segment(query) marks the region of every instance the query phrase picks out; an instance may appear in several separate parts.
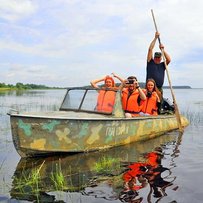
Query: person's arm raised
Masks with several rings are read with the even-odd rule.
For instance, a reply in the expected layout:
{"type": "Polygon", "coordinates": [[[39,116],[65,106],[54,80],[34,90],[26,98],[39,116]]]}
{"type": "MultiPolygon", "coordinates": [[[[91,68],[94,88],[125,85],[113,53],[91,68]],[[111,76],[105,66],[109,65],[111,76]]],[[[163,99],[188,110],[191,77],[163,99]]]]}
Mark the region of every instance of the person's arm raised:
{"type": "Polygon", "coordinates": [[[166,60],[166,64],[168,65],[171,61],[171,59],[168,53],[165,51],[164,46],[163,44],[160,44],[159,47],[162,52],[162,49],[166,60]]]}
{"type": "Polygon", "coordinates": [[[146,96],[144,92],[140,87],[138,81],[135,82],[136,86],[136,90],[137,88],[141,99],[144,100],[146,100],[146,96]]]}
{"type": "Polygon", "coordinates": [[[151,43],[150,44],[149,48],[148,49],[147,61],[150,62],[150,61],[153,57],[153,51],[156,41],[158,38],[160,34],[157,32],[155,32],[155,36],[151,43]]]}
{"type": "Polygon", "coordinates": [[[122,89],[124,85],[123,82],[124,84],[124,79],[117,75],[118,74],[112,73],[113,77],[117,78],[121,83],[118,87],[118,89],[122,90],[120,89],[122,89]]]}
{"type": "Polygon", "coordinates": [[[105,81],[105,78],[107,77],[102,77],[104,78],[92,80],[90,83],[92,87],[97,88],[98,88],[100,87],[96,84],[103,81],[105,81]]]}
{"type": "Polygon", "coordinates": [[[113,77],[117,78],[121,83],[125,80],[124,79],[117,75],[118,74],[112,73],[113,77]]]}

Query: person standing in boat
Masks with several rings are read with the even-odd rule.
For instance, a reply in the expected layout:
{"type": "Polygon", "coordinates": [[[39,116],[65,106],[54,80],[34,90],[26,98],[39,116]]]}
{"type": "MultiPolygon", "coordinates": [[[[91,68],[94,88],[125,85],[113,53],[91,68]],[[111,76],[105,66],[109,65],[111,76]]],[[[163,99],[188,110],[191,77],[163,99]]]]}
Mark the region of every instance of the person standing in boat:
{"type": "Polygon", "coordinates": [[[126,79],[128,80],[124,80],[123,84],[124,88],[122,90],[122,103],[123,109],[125,112],[125,116],[128,118],[132,117],[139,116],[140,110],[140,106],[138,102],[138,98],[140,98],[142,100],[146,100],[146,96],[142,89],[140,87],[136,77],[135,76],[131,76],[126,79]]]}
{"type": "MultiPolygon", "coordinates": [[[[163,92],[162,87],[164,82],[165,72],[165,65],[163,61],[162,60],[162,52],[155,52],[153,58],[153,50],[157,40],[159,38],[160,34],[159,32],[155,32],[155,36],[151,43],[150,44],[148,51],[147,57],[146,80],[146,82],[149,78],[153,78],[155,80],[157,87],[163,96],[163,92]]],[[[171,59],[169,55],[164,49],[163,43],[159,45],[160,50],[163,50],[164,56],[166,60],[166,64],[168,65],[170,63],[171,59]]]]}
{"type": "Polygon", "coordinates": [[[123,80],[123,79],[119,77],[119,76],[114,73],[112,73],[113,77],[110,76],[108,75],[99,79],[96,79],[90,82],[91,86],[95,88],[100,88],[97,84],[97,83],[104,82],[104,84],[99,91],[98,97],[97,100],[97,104],[96,109],[97,111],[111,113],[114,105],[116,92],[113,90],[117,90],[119,89],[121,85],[118,88],[115,84],[115,82],[113,78],[114,77],[118,79],[122,84],[123,80]]]}
{"type": "Polygon", "coordinates": [[[157,87],[156,88],[156,83],[153,78],[149,78],[146,83],[145,89],[143,90],[146,96],[146,100],[143,101],[143,100],[140,101],[141,107],[141,109],[140,116],[151,115],[158,115],[158,109],[159,109],[161,104],[160,102],[161,94],[157,87]]]}

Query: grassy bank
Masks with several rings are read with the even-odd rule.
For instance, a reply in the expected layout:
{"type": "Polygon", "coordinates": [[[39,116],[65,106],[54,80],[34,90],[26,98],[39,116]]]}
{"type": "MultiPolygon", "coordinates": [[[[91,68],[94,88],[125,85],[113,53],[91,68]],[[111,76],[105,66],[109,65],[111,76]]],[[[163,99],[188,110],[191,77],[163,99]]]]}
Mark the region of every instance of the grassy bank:
{"type": "Polygon", "coordinates": [[[2,91],[6,91],[19,90],[46,90],[51,89],[49,90],[54,89],[66,89],[64,88],[31,88],[33,89],[22,88],[18,89],[20,88],[1,88],[0,86],[0,93],[2,91]]]}
{"type": "Polygon", "coordinates": [[[13,90],[17,90],[14,88],[10,88],[4,87],[6,88],[0,88],[0,91],[4,91],[13,90]]]}

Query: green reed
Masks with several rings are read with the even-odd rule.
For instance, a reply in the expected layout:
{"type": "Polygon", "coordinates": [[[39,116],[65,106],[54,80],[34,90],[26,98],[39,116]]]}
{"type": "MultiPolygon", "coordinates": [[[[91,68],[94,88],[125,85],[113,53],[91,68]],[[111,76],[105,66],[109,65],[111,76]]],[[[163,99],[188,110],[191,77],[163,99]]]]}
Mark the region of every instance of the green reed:
{"type": "Polygon", "coordinates": [[[4,162],[5,162],[6,158],[7,157],[5,157],[0,165],[0,172],[2,170],[4,162]]]}
{"type": "Polygon", "coordinates": [[[100,158],[98,162],[96,162],[93,168],[97,173],[110,173],[114,172],[118,170],[120,170],[120,159],[118,158],[106,157],[104,156],[100,158]]]}
{"type": "Polygon", "coordinates": [[[80,179],[84,177],[82,176],[81,176],[80,172],[74,173],[71,166],[69,166],[68,171],[62,170],[61,164],[61,160],[58,161],[60,162],[55,164],[55,168],[53,168],[51,174],[50,178],[52,183],[53,183],[54,189],[56,191],[70,191],[72,192],[77,191],[83,189],[86,185],[83,183],[86,182],[82,179],[80,179]],[[79,177],[76,179],[74,180],[77,180],[78,185],[79,186],[74,186],[73,180],[74,178],[73,177],[79,177]],[[66,175],[63,174],[66,173],[66,175]]]}
{"type": "Polygon", "coordinates": [[[61,162],[59,159],[59,164],[56,163],[56,169],[54,173],[52,170],[51,175],[51,179],[54,184],[56,190],[63,190],[67,188],[66,184],[65,177],[63,174],[61,167],[61,162]]]}
{"type": "Polygon", "coordinates": [[[37,168],[34,168],[30,170],[32,171],[27,174],[23,169],[22,174],[20,177],[15,176],[14,180],[15,184],[14,185],[14,189],[16,193],[20,193],[24,195],[36,195],[37,199],[37,202],[39,202],[40,190],[39,186],[41,177],[40,175],[40,171],[42,167],[43,166],[45,161],[39,166],[41,167],[37,168]]]}
{"type": "Polygon", "coordinates": [[[189,120],[190,124],[195,125],[196,125],[202,122],[202,112],[200,111],[196,112],[198,111],[192,112],[191,110],[187,109],[187,110],[181,113],[189,120]]]}

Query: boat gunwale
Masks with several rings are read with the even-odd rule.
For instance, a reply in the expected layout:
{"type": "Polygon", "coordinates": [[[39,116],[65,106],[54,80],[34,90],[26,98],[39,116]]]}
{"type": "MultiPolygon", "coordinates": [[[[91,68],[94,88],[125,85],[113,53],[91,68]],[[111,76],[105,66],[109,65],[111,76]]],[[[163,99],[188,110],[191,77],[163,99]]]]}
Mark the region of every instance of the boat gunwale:
{"type": "Polygon", "coordinates": [[[90,121],[93,120],[98,121],[102,121],[109,120],[107,121],[114,120],[112,121],[120,120],[118,121],[123,120],[127,121],[136,120],[140,120],[157,119],[163,119],[174,118],[175,116],[175,114],[171,115],[166,115],[148,116],[139,116],[130,118],[122,117],[92,117],[90,118],[86,117],[80,118],[82,117],[71,117],[53,116],[49,116],[45,115],[45,116],[40,115],[36,115],[20,114],[9,114],[11,118],[12,117],[21,117],[26,118],[47,119],[51,119],[68,120],[82,120],[80,121],[86,120],[90,121]]]}
{"type": "MultiPolygon", "coordinates": [[[[70,90],[83,90],[85,91],[84,95],[82,99],[83,101],[87,90],[100,90],[104,88],[81,87],[69,87],[71,88],[67,88],[66,94],[64,96],[63,101],[58,111],[40,112],[20,112],[16,110],[12,110],[8,113],[6,114],[12,117],[32,118],[35,119],[49,119],[70,120],[75,120],[79,121],[79,120],[83,121],[87,120],[88,121],[107,121],[105,120],[112,121],[122,121],[120,120],[127,121],[137,121],[142,120],[159,119],[174,118],[176,114],[167,114],[159,115],[153,116],[155,115],[142,116],[138,116],[129,118],[125,117],[125,115],[120,116],[115,115],[115,108],[111,113],[94,111],[86,110],[80,109],[82,108],[76,109],[64,109],[63,110],[62,105],[66,97],[66,96],[70,90]]],[[[109,88],[106,88],[107,90],[114,91],[120,94],[121,92],[119,89],[117,90],[109,88]]],[[[121,94],[120,96],[116,98],[121,102],[121,94]]],[[[121,106],[117,107],[115,107],[120,109],[124,112],[121,106]]]]}

